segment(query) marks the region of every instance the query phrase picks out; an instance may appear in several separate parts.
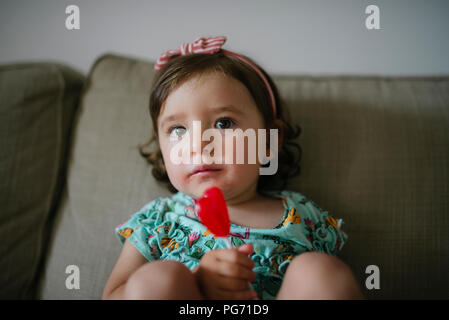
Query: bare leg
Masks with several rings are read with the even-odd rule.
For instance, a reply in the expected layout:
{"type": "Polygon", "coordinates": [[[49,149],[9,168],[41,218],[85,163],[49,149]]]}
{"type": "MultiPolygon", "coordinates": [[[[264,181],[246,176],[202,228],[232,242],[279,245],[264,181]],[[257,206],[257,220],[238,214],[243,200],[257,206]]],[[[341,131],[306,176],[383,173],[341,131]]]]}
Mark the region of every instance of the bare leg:
{"type": "Polygon", "coordinates": [[[349,267],[339,259],[326,253],[308,252],[300,255],[293,260],[288,267],[281,287],[276,299],[303,299],[308,300],[323,299],[364,299],[363,295],[349,267]]]}
{"type": "Polygon", "coordinates": [[[134,272],[127,281],[124,291],[124,299],[141,300],[145,299],[150,300],[162,300],[193,299],[191,300],[203,299],[200,293],[191,271],[186,266],[179,262],[168,260],[160,260],[145,264],[134,272]]]}

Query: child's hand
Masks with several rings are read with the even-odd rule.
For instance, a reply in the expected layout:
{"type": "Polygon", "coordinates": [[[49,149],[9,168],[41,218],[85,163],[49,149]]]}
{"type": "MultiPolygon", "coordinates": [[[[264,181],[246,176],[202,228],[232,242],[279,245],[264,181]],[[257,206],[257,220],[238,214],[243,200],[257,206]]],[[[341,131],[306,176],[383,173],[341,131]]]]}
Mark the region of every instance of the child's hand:
{"type": "Polygon", "coordinates": [[[249,288],[249,282],[255,281],[256,275],[252,270],[254,267],[254,262],[247,256],[253,252],[253,248],[251,244],[246,244],[237,248],[229,249],[218,249],[209,251],[202,257],[198,266],[193,270],[197,283],[205,298],[210,299],[252,299],[257,297],[256,293],[249,288]]]}

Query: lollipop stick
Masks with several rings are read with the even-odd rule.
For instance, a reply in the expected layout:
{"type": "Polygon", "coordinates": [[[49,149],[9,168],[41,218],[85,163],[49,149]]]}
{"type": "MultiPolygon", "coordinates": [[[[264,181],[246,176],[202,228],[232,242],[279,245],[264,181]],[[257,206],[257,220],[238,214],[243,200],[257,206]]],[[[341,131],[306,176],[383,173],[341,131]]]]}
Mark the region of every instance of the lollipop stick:
{"type": "MultiPolygon", "coordinates": [[[[227,245],[228,248],[231,249],[233,248],[233,246],[229,238],[227,237],[225,237],[225,241],[227,245]]],[[[248,284],[251,290],[255,291],[254,288],[250,282],[248,282],[248,284]]]]}
{"type": "Polygon", "coordinates": [[[228,248],[231,249],[233,248],[233,246],[229,238],[227,237],[225,237],[225,240],[228,248]]]}

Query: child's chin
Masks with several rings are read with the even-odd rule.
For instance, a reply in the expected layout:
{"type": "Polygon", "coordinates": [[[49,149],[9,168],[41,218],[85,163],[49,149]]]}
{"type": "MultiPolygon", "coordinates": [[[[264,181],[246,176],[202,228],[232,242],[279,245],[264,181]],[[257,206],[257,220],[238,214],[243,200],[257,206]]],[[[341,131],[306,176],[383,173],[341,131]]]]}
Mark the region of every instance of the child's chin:
{"type": "Polygon", "coordinates": [[[206,182],[202,183],[196,188],[194,196],[195,199],[202,197],[202,196],[206,190],[213,187],[217,187],[221,189],[221,188],[220,184],[210,181],[211,182],[206,182]]]}

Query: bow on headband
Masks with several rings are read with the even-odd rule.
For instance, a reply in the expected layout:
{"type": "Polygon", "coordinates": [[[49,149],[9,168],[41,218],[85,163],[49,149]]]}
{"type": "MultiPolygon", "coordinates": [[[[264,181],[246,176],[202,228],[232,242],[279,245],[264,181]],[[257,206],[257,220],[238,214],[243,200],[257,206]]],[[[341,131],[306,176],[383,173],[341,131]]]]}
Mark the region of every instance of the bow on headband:
{"type": "Polygon", "coordinates": [[[193,43],[182,44],[180,49],[175,49],[169,50],[161,54],[155,65],[155,71],[159,71],[170,60],[176,57],[193,53],[207,53],[212,54],[218,52],[226,41],[226,37],[222,36],[218,36],[216,37],[200,38],[196,39],[193,43]]]}
{"type": "Polygon", "coordinates": [[[221,50],[226,56],[233,56],[244,62],[253,68],[258,74],[264,83],[270,96],[270,100],[273,110],[274,119],[276,116],[276,105],[274,95],[271,87],[268,81],[260,69],[252,62],[248,59],[234,52],[222,49],[223,44],[227,41],[225,36],[217,36],[215,37],[198,38],[192,43],[182,44],[180,48],[169,50],[161,54],[154,67],[155,71],[160,71],[170,60],[179,56],[196,53],[199,54],[213,54],[221,50]]]}

